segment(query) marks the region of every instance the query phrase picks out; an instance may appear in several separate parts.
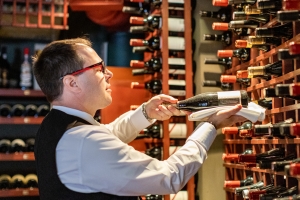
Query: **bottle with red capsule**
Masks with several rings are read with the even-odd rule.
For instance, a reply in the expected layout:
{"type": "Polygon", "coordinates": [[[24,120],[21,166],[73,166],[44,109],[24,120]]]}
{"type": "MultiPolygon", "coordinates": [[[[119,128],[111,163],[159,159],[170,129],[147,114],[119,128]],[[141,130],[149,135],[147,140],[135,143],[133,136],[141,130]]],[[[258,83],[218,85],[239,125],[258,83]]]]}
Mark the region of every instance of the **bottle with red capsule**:
{"type": "Polygon", "coordinates": [[[289,45],[289,51],[290,55],[300,55],[300,42],[290,42],[289,45]]]}
{"type": "Polygon", "coordinates": [[[236,127],[226,127],[222,128],[222,133],[225,134],[239,134],[240,137],[253,137],[253,126],[252,122],[249,121],[244,123],[240,126],[236,127]]]}
{"type": "Polygon", "coordinates": [[[233,188],[245,186],[253,184],[253,177],[251,176],[247,176],[245,179],[241,180],[230,180],[224,181],[224,187],[227,188],[233,188]]]}
{"type": "Polygon", "coordinates": [[[251,79],[247,78],[238,78],[237,76],[233,75],[221,75],[220,80],[223,83],[239,83],[243,86],[245,87],[249,87],[251,84],[251,79]]]}
{"type": "Polygon", "coordinates": [[[222,158],[222,160],[226,162],[235,161],[237,162],[238,160],[239,155],[244,155],[251,154],[253,153],[252,149],[246,149],[243,153],[239,154],[223,153],[222,158]]]}
{"type": "Polygon", "coordinates": [[[300,10],[300,1],[296,0],[283,0],[282,3],[282,9],[285,10],[300,10]]]}
{"type": "Polygon", "coordinates": [[[230,27],[230,25],[231,24],[227,23],[214,22],[212,25],[212,29],[218,31],[223,31],[225,32],[230,31],[239,36],[249,36],[252,32],[253,31],[249,28],[236,28],[230,27]]]}
{"type": "Polygon", "coordinates": [[[245,48],[241,48],[243,49],[227,50],[218,50],[217,55],[220,59],[221,58],[236,57],[237,58],[242,62],[246,62],[250,60],[250,50],[245,48]]]}
{"type": "Polygon", "coordinates": [[[278,60],[290,60],[295,59],[299,60],[300,58],[300,54],[291,55],[289,52],[289,49],[279,49],[277,55],[278,53],[278,60]]]}

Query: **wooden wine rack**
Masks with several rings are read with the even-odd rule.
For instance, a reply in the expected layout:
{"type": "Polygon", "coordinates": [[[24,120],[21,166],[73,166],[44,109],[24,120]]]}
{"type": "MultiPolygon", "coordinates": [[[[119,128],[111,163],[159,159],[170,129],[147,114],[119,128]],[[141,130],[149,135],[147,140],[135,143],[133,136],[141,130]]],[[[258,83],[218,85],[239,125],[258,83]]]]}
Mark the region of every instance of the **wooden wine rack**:
{"type": "MultiPolygon", "coordinates": [[[[248,139],[242,138],[237,135],[225,135],[224,143],[225,153],[232,153],[239,154],[243,152],[247,149],[252,149],[254,153],[258,154],[278,147],[284,147],[287,153],[294,152],[299,159],[300,155],[300,138],[289,139],[287,138],[283,139],[273,138],[275,139],[256,138],[248,139]]],[[[284,172],[277,172],[267,169],[261,169],[257,167],[247,167],[244,165],[234,162],[224,161],[225,173],[225,180],[242,180],[250,175],[254,178],[254,183],[261,180],[267,185],[273,183],[277,186],[280,185],[285,185],[288,189],[296,185],[300,191],[300,186],[299,177],[286,176],[284,172]]],[[[264,88],[273,87],[277,84],[286,83],[295,83],[300,82],[300,60],[283,60],[283,75],[279,77],[272,77],[270,81],[251,79],[251,87],[243,88],[238,84],[233,85],[235,90],[241,89],[245,89],[254,101],[265,97],[262,91],[264,88]]],[[[265,53],[260,52],[256,49],[251,49],[251,60],[245,63],[239,64],[237,60],[233,61],[233,65],[231,69],[226,70],[224,74],[236,75],[237,70],[246,70],[248,66],[266,65],[266,64],[275,62],[278,60],[277,53],[280,49],[288,48],[289,43],[292,41],[300,41],[300,26],[299,22],[293,22],[294,37],[288,41],[282,40],[282,44],[265,53]]],[[[272,109],[266,111],[266,117],[262,124],[271,123],[275,123],[283,121],[289,118],[293,118],[295,122],[299,122],[300,113],[299,111],[300,105],[298,101],[285,98],[272,98],[272,109]]],[[[227,200],[241,200],[243,197],[235,195],[233,188],[224,188],[227,200]]],[[[271,27],[279,24],[275,18],[268,23],[263,26],[265,27],[271,27]]]]}

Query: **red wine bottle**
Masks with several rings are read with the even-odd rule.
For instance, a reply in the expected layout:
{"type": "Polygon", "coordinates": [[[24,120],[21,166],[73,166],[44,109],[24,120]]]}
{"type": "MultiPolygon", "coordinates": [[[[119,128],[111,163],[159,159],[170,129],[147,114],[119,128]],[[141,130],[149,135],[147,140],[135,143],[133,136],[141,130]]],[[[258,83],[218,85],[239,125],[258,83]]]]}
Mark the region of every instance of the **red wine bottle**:
{"type": "Polygon", "coordinates": [[[223,58],[211,59],[205,58],[204,64],[218,64],[223,66],[228,69],[232,67],[232,58],[230,57],[228,58],[223,58]]]}
{"type": "Polygon", "coordinates": [[[276,37],[280,38],[291,39],[293,36],[293,30],[292,23],[290,22],[285,24],[272,27],[264,28],[266,27],[256,28],[256,33],[254,34],[258,37],[276,37]]]}
{"type": "Polygon", "coordinates": [[[222,22],[229,22],[231,19],[231,9],[225,8],[221,8],[217,11],[210,11],[200,10],[199,13],[200,17],[211,18],[216,19],[222,22]]]}
{"type": "Polygon", "coordinates": [[[250,59],[250,50],[245,48],[241,49],[229,50],[218,50],[217,55],[218,57],[222,58],[235,57],[239,59],[240,61],[245,62],[249,61],[250,59]]]}
{"type": "Polygon", "coordinates": [[[259,76],[270,75],[281,76],[282,74],[282,61],[277,61],[277,62],[270,64],[268,64],[264,66],[256,66],[248,67],[248,76],[249,78],[253,78],[254,76],[261,75],[259,76]]]}
{"type": "Polygon", "coordinates": [[[251,79],[247,78],[237,78],[237,76],[233,75],[221,75],[220,80],[223,83],[239,83],[243,86],[245,87],[249,87],[251,84],[251,79]]]}
{"type": "Polygon", "coordinates": [[[227,188],[233,188],[245,186],[254,184],[253,183],[253,177],[251,176],[247,176],[245,179],[241,180],[230,180],[224,181],[224,187],[227,188]]]}
{"type": "Polygon", "coordinates": [[[300,19],[300,11],[296,10],[292,10],[288,11],[278,11],[277,14],[277,18],[279,22],[286,22],[299,21],[300,19]]]}
{"type": "Polygon", "coordinates": [[[275,148],[270,150],[263,153],[255,154],[239,155],[238,160],[239,163],[257,163],[260,161],[276,161],[276,160],[284,158],[285,154],[285,149],[281,147],[282,148],[275,148]]]}
{"type": "Polygon", "coordinates": [[[241,187],[239,187],[235,188],[235,195],[238,196],[242,196],[242,191],[246,189],[252,189],[264,187],[264,183],[263,181],[259,181],[255,183],[253,183],[253,184],[241,187]]]}
{"type": "Polygon", "coordinates": [[[229,26],[229,23],[222,23],[216,22],[212,24],[212,29],[218,31],[231,31],[235,34],[239,36],[249,36],[252,32],[253,31],[249,28],[234,28],[229,26]]]}
{"type": "Polygon", "coordinates": [[[204,40],[207,41],[216,41],[221,42],[226,46],[230,46],[232,43],[232,32],[227,31],[222,34],[204,34],[204,40]]]}
{"type": "Polygon", "coordinates": [[[233,20],[247,20],[254,21],[260,23],[267,23],[270,19],[270,15],[266,14],[250,14],[250,15],[245,13],[244,11],[237,11],[233,12],[233,20]]]}
{"type": "Polygon", "coordinates": [[[232,91],[233,89],[233,84],[229,83],[221,83],[220,81],[210,80],[205,80],[202,82],[202,86],[205,87],[219,87],[221,90],[226,91],[232,91]]]}

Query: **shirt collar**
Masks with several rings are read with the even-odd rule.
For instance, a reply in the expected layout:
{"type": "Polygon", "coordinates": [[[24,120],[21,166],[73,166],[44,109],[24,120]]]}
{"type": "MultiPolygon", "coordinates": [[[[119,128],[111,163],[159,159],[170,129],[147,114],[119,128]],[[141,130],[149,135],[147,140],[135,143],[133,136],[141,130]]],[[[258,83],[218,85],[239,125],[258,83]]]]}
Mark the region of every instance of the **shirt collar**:
{"type": "Polygon", "coordinates": [[[68,114],[71,115],[79,117],[94,125],[100,125],[91,115],[85,112],[71,108],[63,106],[57,106],[55,105],[51,108],[59,110],[68,114]]]}

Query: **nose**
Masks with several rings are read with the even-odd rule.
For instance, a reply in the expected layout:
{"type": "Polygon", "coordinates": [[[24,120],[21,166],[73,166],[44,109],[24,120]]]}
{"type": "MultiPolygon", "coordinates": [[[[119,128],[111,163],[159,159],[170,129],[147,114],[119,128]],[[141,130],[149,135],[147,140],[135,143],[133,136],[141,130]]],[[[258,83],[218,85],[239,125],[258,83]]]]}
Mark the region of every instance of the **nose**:
{"type": "Polygon", "coordinates": [[[109,70],[107,68],[106,71],[105,75],[107,80],[113,77],[113,73],[109,70]]]}

